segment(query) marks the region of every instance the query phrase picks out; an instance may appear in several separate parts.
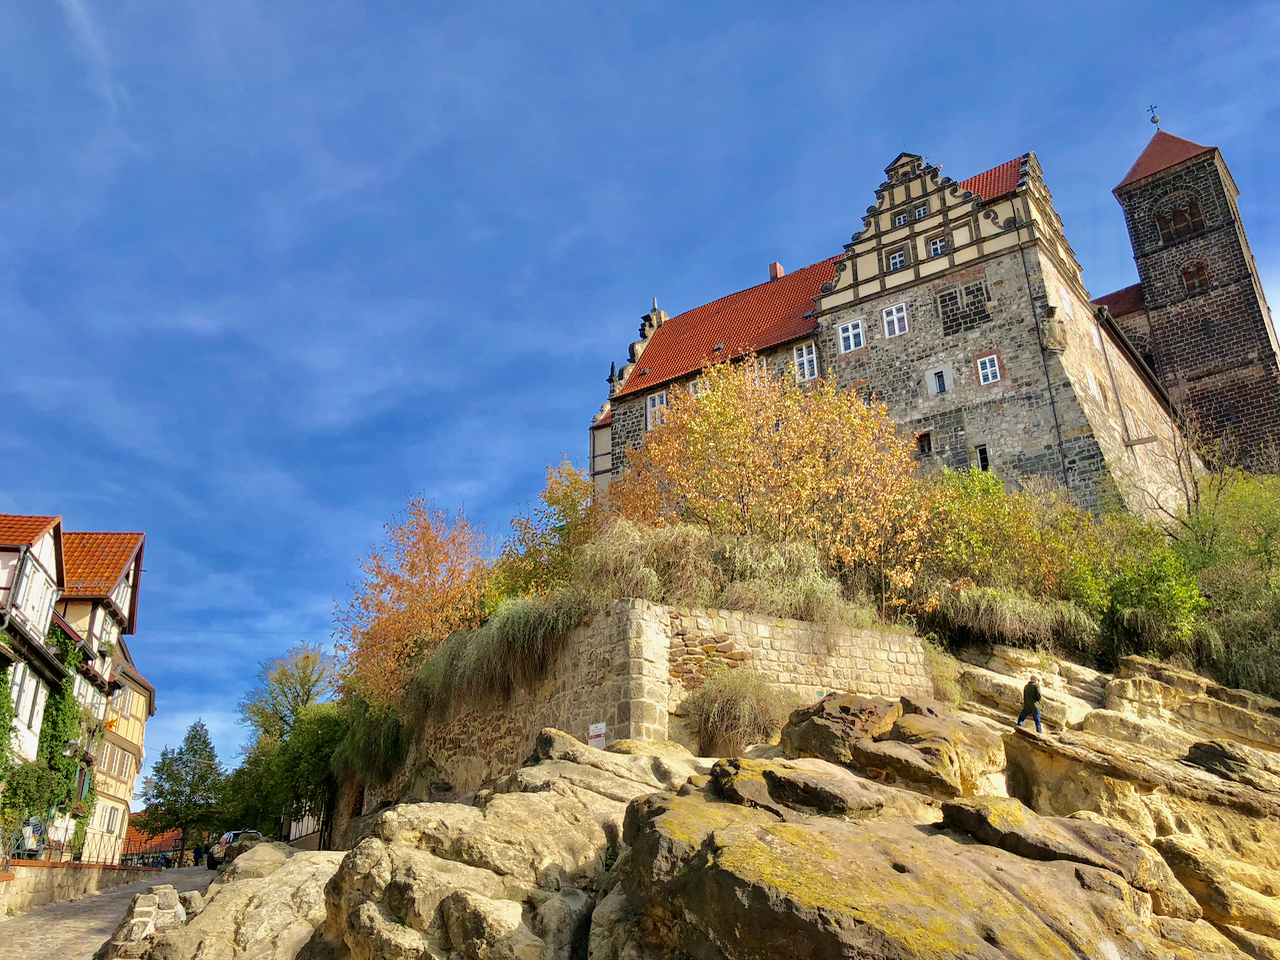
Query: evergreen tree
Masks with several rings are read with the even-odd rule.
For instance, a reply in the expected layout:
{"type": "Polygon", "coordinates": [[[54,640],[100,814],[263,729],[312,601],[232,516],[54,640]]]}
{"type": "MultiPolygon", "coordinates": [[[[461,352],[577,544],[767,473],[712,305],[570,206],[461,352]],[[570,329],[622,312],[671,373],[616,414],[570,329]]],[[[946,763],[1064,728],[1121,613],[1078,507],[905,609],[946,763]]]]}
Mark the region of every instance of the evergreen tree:
{"type": "Polygon", "coordinates": [[[166,745],[152,771],[154,783],[145,812],[135,821],[135,825],[153,837],[168,830],[177,829],[182,831],[180,858],[186,849],[189,834],[213,827],[218,817],[219,801],[224,776],[206,726],[200,719],[188,728],[181,746],[175,750],[166,745]]]}

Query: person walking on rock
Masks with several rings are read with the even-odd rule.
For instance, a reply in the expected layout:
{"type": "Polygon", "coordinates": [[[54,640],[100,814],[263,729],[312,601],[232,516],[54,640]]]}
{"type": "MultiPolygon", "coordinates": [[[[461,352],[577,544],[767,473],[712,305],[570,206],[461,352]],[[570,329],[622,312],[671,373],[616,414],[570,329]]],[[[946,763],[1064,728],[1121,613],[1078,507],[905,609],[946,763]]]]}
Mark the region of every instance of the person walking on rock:
{"type": "Polygon", "coordinates": [[[1037,733],[1042,733],[1041,712],[1041,693],[1038,676],[1033,675],[1023,689],[1023,708],[1017,723],[1020,728],[1029,715],[1034,718],[1037,733]]]}

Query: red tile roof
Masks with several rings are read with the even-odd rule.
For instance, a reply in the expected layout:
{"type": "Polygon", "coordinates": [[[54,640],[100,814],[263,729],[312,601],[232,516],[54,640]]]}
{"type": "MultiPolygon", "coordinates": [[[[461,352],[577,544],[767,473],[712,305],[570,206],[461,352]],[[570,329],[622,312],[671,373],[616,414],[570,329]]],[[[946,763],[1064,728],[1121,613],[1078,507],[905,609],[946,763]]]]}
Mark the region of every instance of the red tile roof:
{"type": "Polygon", "coordinates": [[[822,284],[833,279],[837,256],[789,273],[782,277],[727,296],[669,319],[652,334],[650,341],[618,396],[625,396],[655,387],[700,369],[713,362],[738,357],[804,336],[814,329],[814,319],[804,315],[814,309],[813,299],[822,284]]]}
{"type": "Polygon", "coordinates": [[[0,514],[0,545],[15,546],[31,546],[38,542],[62,518],[55,516],[29,516],[0,514]]]}
{"type": "Polygon", "coordinates": [[[64,596],[71,598],[96,598],[108,596],[125,572],[144,542],[145,533],[64,532],[63,536],[65,565],[67,582],[64,596]]]}
{"type": "Polygon", "coordinates": [[[139,811],[130,815],[130,822],[126,832],[125,842],[129,845],[129,852],[137,852],[151,850],[157,851],[177,849],[181,839],[181,830],[173,830],[162,833],[153,838],[133,825],[133,820],[142,813],[139,811]]]}
{"type": "Polygon", "coordinates": [[[1113,318],[1118,318],[1143,309],[1145,304],[1140,283],[1092,300],[1093,305],[1106,306],[1113,318]]]}
{"type": "Polygon", "coordinates": [[[1204,146],[1158,130],[1124,178],[1112,193],[1127,185],[1143,179],[1182,162],[1216,150],[1214,146],[1204,146]]]}
{"type": "Polygon", "coordinates": [[[1025,163],[1029,155],[1023,155],[958,183],[961,192],[968,191],[988,201],[1016,190],[1022,180],[1025,163]]]}

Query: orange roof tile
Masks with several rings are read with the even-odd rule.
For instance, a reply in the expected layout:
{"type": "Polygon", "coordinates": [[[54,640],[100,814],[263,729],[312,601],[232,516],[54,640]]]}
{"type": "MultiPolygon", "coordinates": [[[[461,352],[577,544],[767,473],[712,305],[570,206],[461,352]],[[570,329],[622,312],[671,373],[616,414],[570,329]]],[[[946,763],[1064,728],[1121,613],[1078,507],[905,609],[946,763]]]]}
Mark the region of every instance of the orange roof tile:
{"type": "Polygon", "coordinates": [[[636,367],[617,396],[621,397],[655,387],[703,368],[710,363],[738,357],[792,340],[811,332],[814,328],[813,318],[805,316],[814,306],[812,301],[822,284],[833,279],[836,256],[773,280],[727,296],[669,319],[654,332],[636,367]]]}
{"type": "Polygon", "coordinates": [[[125,839],[127,844],[133,845],[131,852],[136,852],[139,847],[160,850],[176,848],[181,839],[181,830],[173,830],[162,833],[153,838],[133,825],[133,820],[142,813],[140,812],[131,813],[125,839]]]}
{"type": "Polygon", "coordinates": [[[1029,155],[1023,155],[958,183],[961,192],[968,191],[988,201],[1000,197],[1017,189],[1023,179],[1025,163],[1029,155]]]}
{"type": "Polygon", "coordinates": [[[55,516],[29,516],[0,514],[0,544],[10,546],[32,546],[42,538],[62,518],[55,516]]]}
{"type": "Polygon", "coordinates": [[[1182,162],[1216,150],[1214,146],[1204,146],[1169,134],[1161,130],[1157,131],[1122,181],[1114,188],[1113,193],[1121,188],[1150,176],[1182,162]]]}
{"type": "Polygon", "coordinates": [[[142,546],[146,535],[142,533],[64,532],[63,537],[67,584],[64,596],[74,598],[107,597],[127,570],[129,564],[142,546]]]}
{"type": "Polygon", "coordinates": [[[1145,304],[1140,283],[1092,300],[1093,305],[1106,306],[1113,318],[1118,318],[1143,309],[1145,304]]]}

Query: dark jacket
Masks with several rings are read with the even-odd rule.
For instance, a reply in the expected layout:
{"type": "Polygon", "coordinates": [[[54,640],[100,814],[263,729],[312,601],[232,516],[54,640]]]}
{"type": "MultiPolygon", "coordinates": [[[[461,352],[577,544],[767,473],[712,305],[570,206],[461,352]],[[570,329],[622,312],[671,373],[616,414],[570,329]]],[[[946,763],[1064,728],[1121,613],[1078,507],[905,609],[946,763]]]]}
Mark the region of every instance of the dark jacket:
{"type": "Polygon", "coordinates": [[[1024,686],[1023,695],[1023,699],[1024,709],[1035,710],[1039,710],[1041,699],[1041,691],[1039,685],[1034,681],[1030,681],[1024,686]]]}

